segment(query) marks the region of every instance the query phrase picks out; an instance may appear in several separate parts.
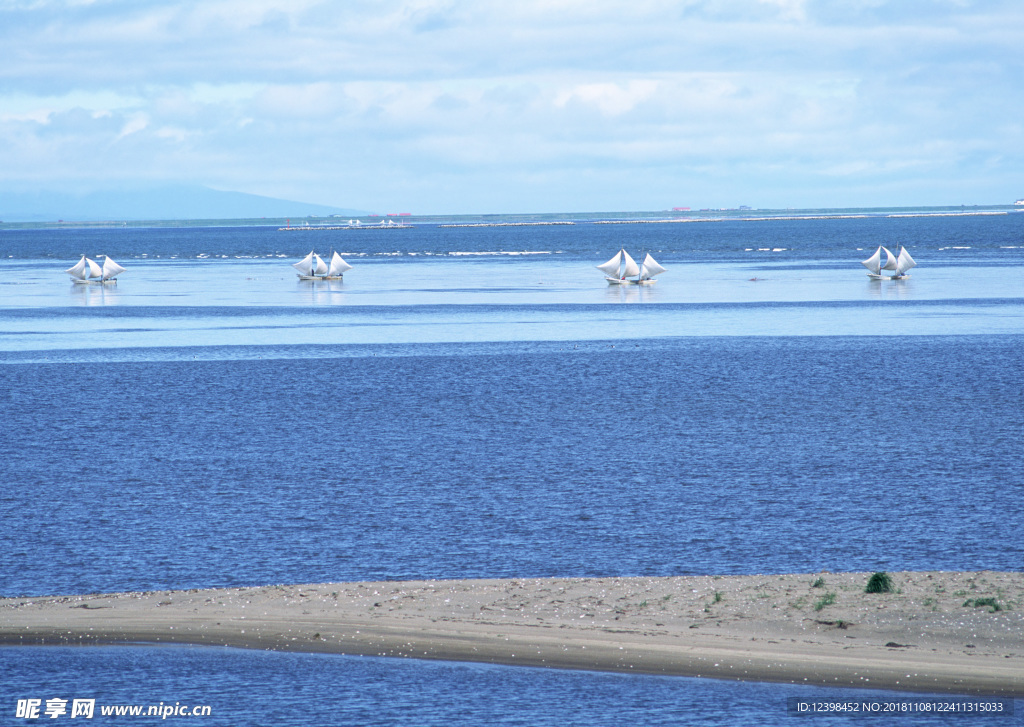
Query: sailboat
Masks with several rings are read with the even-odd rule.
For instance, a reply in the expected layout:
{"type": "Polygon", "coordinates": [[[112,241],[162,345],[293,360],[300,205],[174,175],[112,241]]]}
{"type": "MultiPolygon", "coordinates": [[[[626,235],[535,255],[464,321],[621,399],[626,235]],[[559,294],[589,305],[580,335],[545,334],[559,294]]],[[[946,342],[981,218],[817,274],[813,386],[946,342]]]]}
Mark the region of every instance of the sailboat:
{"type": "Polygon", "coordinates": [[[872,256],[861,262],[869,271],[868,276],[874,280],[881,280],[886,279],[897,280],[909,277],[905,272],[917,265],[906,249],[901,246],[899,256],[893,255],[891,251],[880,245],[872,256]],[[886,276],[881,274],[882,269],[895,271],[892,276],[886,276]],[[885,265],[881,264],[881,253],[885,252],[886,260],[885,265]]]}
{"type": "Polygon", "coordinates": [[[901,247],[900,251],[897,257],[894,275],[892,277],[893,280],[897,280],[904,279],[910,276],[906,272],[917,265],[905,247],[901,247]]]}
{"type": "Polygon", "coordinates": [[[303,280],[338,280],[343,279],[343,274],[353,268],[334,250],[329,264],[312,250],[303,260],[292,265],[298,272],[298,277],[303,280]]]}
{"type": "Polygon", "coordinates": [[[654,276],[666,271],[665,268],[655,261],[651,255],[647,252],[640,266],[640,274],[637,283],[642,285],[655,283],[654,276]]]}
{"type": "Polygon", "coordinates": [[[72,267],[66,270],[75,284],[95,284],[116,283],[116,276],[127,270],[115,262],[110,257],[106,255],[102,267],[93,260],[83,255],[80,261],[72,267]]]}
{"type": "Polygon", "coordinates": [[[619,285],[628,284],[647,285],[655,283],[654,276],[664,272],[665,268],[655,261],[648,252],[640,265],[622,248],[608,261],[596,267],[606,274],[606,279],[610,285],[619,285]]]}

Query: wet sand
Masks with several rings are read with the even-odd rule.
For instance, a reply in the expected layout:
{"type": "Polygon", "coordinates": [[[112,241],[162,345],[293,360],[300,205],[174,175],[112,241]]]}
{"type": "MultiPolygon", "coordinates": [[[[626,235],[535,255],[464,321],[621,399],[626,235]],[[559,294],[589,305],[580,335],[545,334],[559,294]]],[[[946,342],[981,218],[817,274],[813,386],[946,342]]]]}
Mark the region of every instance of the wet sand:
{"type": "Polygon", "coordinates": [[[0,644],[188,643],[265,649],[472,661],[518,665],[1012,697],[1024,697],[1024,573],[982,572],[908,572],[891,574],[896,593],[865,594],[868,573],[845,573],[647,578],[573,578],[343,583],[0,599],[0,644]]]}

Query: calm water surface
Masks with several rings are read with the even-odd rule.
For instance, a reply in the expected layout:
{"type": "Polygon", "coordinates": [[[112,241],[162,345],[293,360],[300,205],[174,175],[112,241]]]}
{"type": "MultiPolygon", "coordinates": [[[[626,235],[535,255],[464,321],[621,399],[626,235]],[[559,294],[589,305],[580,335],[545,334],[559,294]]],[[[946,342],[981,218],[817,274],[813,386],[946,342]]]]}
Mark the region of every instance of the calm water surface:
{"type": "MultiPolygon", "coordinates": [[[[95,723],[239,725],[421,725],[428,727],[486,724],[531,727],[559,727],[566,724],[615,727],[628,723],[648,725],[707,725],[846,724],[893,725],[891,717],[796,717],[787,713],[787,699],[880,702],[923,695],[854,689],[833,690],[793,685],[775,685],[668,677],[613,674],[394,659],[180,647],[0,648],[0,679],[12,699],[0,701],[0,714],[14,715],[16,698],[35,698],[96,699],[95,723]],[[161,705],[210,705],[210,716],[187,718],[123,717],[100,720],[99,705],[161,705]]],[[[1022,723],[1016,709],[1013,717],[923,715],[902,718],[899,725],[1009,725],[1022,723]]]]}

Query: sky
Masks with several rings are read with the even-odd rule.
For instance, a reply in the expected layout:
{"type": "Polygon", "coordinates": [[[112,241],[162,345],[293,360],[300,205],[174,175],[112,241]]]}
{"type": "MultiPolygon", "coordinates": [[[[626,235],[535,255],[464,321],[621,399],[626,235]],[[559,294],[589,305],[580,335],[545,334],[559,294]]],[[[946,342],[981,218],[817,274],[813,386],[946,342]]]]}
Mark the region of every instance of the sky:
{"type": "Polygon", "coordinates": [[[1017,0],[396,0],[325,2],[310,0],[0,0],[0,190],[88,191],[181,183],[375,212],[421,214],[571,212],[750,206],[772,208],[1008,204],[1024,196],[1024,4],[1017,0]]]}

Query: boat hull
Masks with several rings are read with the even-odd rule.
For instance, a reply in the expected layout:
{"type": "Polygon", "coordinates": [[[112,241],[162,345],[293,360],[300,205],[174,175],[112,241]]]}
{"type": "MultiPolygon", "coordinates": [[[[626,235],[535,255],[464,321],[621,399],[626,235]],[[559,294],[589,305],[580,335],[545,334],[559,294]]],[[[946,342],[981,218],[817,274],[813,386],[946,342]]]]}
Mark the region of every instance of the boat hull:
{"type": "Polygon", "coordinates": [[[93,279],[82,280],[84,279],[71,279],[74,284],[90,285],[91,284],[101,285],[106,284],[116,284],[117,280],[113,278],[105,280],[93,279]]]}
{"type": "Polygon", "coordinates": [[[609,285],[651,285],[657,282],[655,279],[637,280],[612,278],[607,276],[606,279],[609,285]]]}
{"type": "Polygon", "coordinates": [[[343,276],[340,275],[336,276],[310,276],[299,274],[298,277],[301,280],[315,281],[326,280],[343,280],[343,276]]]}

